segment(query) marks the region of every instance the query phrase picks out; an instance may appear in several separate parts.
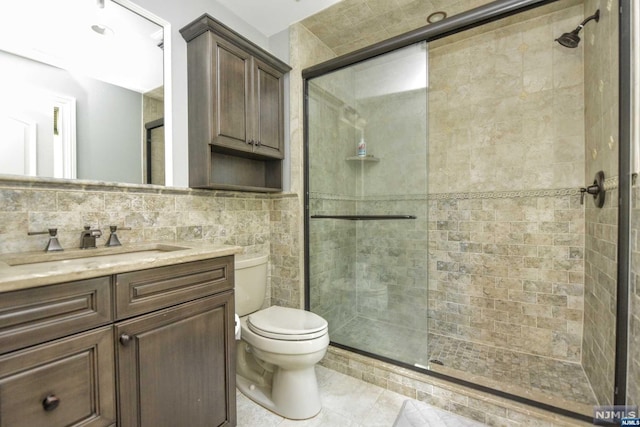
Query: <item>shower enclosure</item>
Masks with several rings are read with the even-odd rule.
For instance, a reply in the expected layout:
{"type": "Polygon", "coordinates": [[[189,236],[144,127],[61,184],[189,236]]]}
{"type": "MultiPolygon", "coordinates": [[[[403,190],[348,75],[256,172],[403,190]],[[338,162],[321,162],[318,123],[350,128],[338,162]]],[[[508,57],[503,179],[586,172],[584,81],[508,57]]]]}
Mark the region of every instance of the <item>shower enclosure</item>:
{"type": "Polygon", "coordinates": [[[313,282],[311,289],[311,309],[325,317],[331,326],[331,337],[334,342],[407,363],[426,366],[428,303],[427,256],[428,252],[427,185],[427,128],[425,119],[427,103],[427,46],[420,43],[309,81],[309,139],[308,154],[309,158],[310,272],[313,282]]]}
{"type": "Polygon", "coordinates": [[[306,307],[328,319],[332,344],[423,372],[447,377],[570,412],[591,417],[594,405],[620,404],[614,392],[616,377],[616,315],[618,196],[618,18],[616,3],[599,11],[599,19],[581,30],[582,42],[571,49],[553,41],[594,13],[602,2],[561,0],[498,19],[490,19],[498,8],[480,8],[430,27],[421,43],[408,36],[372,49],[369,55],[361,52],[304,71],[306,96],[306,307]],[[591,195],[582,200],[580,189],[592,184],[597,171],[604,171],[607,192],[603,208],[597,207],[591,195]],[[458,21],[463,31],[451,30],[458,21]]]}

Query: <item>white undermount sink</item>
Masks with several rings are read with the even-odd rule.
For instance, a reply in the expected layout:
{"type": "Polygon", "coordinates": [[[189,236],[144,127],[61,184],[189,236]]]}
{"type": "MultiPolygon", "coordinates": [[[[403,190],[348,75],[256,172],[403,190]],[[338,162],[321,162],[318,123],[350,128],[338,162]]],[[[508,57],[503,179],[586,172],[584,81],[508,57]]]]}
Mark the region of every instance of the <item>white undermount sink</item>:
{"type": "Polygon", "coordinates": [[[104,247],[93,249],[75,249],[58,252],[50,252],[15,254],[4,257],[0,260],[10,266],[21,266],[75,260],[96,260],[115,261],[137,257],[142,258],[146,256],[190,249],[192,249],[186,246],[182,246],[166,244],[144,244],[144,245],[109,247],[104,247]]]}

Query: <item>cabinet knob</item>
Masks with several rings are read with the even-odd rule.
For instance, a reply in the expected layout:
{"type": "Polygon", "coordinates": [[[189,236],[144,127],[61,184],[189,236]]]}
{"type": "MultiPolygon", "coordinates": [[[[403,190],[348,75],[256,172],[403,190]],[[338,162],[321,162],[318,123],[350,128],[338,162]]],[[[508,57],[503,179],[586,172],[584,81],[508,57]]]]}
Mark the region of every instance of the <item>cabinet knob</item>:
{"type": "Polygon", "coordinates": [[[255,142],[254,140],[254,145],[259,147],[261,144],[262,143],[258,140],[256,140],[255,142]]]}
{"type": "Polygon", "coordinates": [[[52,411],[56,409],[59,405],[60,403],[60,399],[56,396],[52,394],[50,394],[43,400],[42,404],[45,411],[52,411]]]}
{"type": "Polygon", "coordinates": [[[252,139],[251,139],[247,141],[248,146],[249,145],[252,145],[256,142],[252,139]]]}
{"type": "Polygon", "coordinates": [[[132,338],[127,334],[122,334],[119,338],[120,343],[124,346],[126,346],[131,342],[132,338]]]}

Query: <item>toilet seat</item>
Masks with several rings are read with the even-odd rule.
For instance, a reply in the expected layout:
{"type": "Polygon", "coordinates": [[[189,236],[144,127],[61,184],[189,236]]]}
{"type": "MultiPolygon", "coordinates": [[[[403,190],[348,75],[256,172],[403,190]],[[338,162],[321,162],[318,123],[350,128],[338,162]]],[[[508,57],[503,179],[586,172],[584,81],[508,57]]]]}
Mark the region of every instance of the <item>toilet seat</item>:
{"type": "Polygon", "coordinates": [[[277,306],[270,307],[247,316],[247,327],[256,334],[266,338],[287,341],[291,341],[312,340],[327,334],[328,324],[326,320],[316,314],[303,310],[277,306]]]}

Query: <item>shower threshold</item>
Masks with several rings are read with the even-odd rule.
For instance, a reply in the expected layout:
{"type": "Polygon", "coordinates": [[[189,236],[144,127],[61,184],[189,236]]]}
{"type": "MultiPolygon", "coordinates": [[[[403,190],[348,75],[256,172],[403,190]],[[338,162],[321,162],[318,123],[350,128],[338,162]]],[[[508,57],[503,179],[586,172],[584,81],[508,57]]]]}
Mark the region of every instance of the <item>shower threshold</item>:
{"type": "Polygon", "coordinates": [[[414,366],[419,369],[435,372],[506,393],[589,416],[593,414],[593,407],[597,402],[585,373],[580,364],[495,347],[430,333],[388,323],[363,317],[356,317],[343,326],[330,333],[332,342],[406,364],[414,366]]]}

